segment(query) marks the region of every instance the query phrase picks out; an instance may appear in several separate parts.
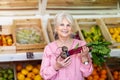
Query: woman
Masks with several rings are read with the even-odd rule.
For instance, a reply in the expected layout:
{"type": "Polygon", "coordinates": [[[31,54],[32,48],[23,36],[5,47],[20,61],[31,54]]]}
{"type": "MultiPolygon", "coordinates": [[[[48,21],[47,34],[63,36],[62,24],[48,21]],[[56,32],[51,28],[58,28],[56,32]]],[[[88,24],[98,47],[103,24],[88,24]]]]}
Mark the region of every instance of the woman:
{"type": "Polygon", "coordinates": [[[89,48],[85,46],[87,44],[84,41],[71,38],[71,35],[73,31],[74,25],[74,21],[71,15],[67,13],[63,12],[62,13],[58,13],[55,17],[54,23],[55,27],[55,32],[57,33],[58,37],[59,38],[50,43],[45,47],[42,61],[41,65],[41,69],[40,73],[44,80],[84,80],[84,76],[85,77],[89,76],[92,72],[93,71],[92,62],[90,57],[88,53],[89,53],[89,48]],[[77,44],[80,48],[82,45],[82,51],[80,53],[68,56],[67,58],[62,58],[60,55],[62,51],[61,47],[65,46],[69,49],[68,50],[74,49],[77,44]]]}

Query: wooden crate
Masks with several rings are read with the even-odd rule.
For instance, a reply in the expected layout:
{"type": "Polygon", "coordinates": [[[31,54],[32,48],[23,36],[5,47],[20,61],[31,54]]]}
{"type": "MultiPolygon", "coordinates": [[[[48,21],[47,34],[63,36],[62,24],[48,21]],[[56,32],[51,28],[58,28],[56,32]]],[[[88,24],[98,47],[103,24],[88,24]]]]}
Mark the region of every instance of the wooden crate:
{"type": "Polygon", "coordinates": [[[112,58],[108,58],[106,64],[109,70],[110,70],[111,76],[111,80],[119,80],[120,78],[120,73],[119,75],[120,71],[120,58],[118,57],[110,57],[112,58]],[[115,76],[119,76],[119,79],[114,79],[114,77],[118,78],[115,76]],[[118,74],[116,75],[114,74],[117,70],[118,74]]]}
{"type": "Polygon", "coordinates": [[[38,0],[0,0],[0,9],[3,10],[11,10],[15,9],[16,10],[21,9],[19,10],[24,9],[34,9],[38,8],[38,0]]]}
{"type": "MultiPolygon", "coordinates": [[[[103,20],[99,18],[85,18],[81,19],[76,19],[75,21],[77,25],[76,27],[79,32],[80,37],[82,40],[86,40],[85,39],[81,31],[82,29],[88,32],[90,31],[91,27],[96,26],[94,25],[98,25],[101,31],[102,35],[103,36],[105,40],[110,41],[111,41],[109,37],[107,36],[109,36],[108,33],[106,26],[104,24],[103,20]]],[[[89,37],[89,36],[88,35],[88,37],[89,37]]]]}
{"type": "Polygon", "coordinates": [[[73,6],[71,7],[75,6],[73,7],[78,6],[83,6],[81,7],[86,6],[113,6],[114,5],[115,6],[116,5],[118,0],[58,0],[60,1],[52,0],[48,0],[48,6],[73,6]]]}
{"type": "Polygon", "coordinates": [[[51,42],[55,40],[55,37],[54,32],[55,34],[54,30],[54,26],[53,19],[48,19],[47,30],[48,35],[50,42],[51,42]]]}
{"type": "MultiPolygon", "coordinates": [[[[43,80],[41,76],[39,73],[41,64],[41,60],[31,61],[33,60],[29,61],[24,61],[14,62],[15,64],[15,70],[16,74],[18,74],[22,72],[22,70],[27,70],[28,74],[26,75],[29,75],[29,73],[33,75],[34,76],[29,76],[30,79],[34,79],[36,75],[40,75],[39,77],[41,77],[41,79],[37,78],[39,80],[43,80]],[[35,73],[34,71],[35,69],[35,73]],[[30,67],[30,68],[29,69],[29,67],[30,67]],[[21,68],[21,69],[20,70],[20,68],[21,68]]],[[[14,80],[19,80],[18,77],[20,76],[16,75],[15,77],[17,78],[14,80]]],[[[24,74],[23,75],[26,79],[27,76],[24,74]]]]}
{"type": "Polygon", "coordinates": [[[120,17],[113,17],[113,18],[103,18],[103,20],[106,27],[107,27],[107,31],[109,32],[107,34],[113,44],[113,47],[120,46],[120,40],[119,40],[120,39],[119,36],[120,36],[119,32],[120,33],[120,29],[119,28],[120,28],[120,17]],[[111,34],[111,31],[108,29],[113,28],[114,31],[113,31],[113,34],[111,34]],[[112,36],[115,37],[114,33],[117,33],[116,35],[116,38],[118,38],[118,39],[114,39],[114,38],[112,38],[112,36]],[[117,28],[115,29],[115,28],[117,28]],[[118,33],[117,32],[118,32],[118,33]]]}
{"type": "Polygon", "coordinates": [[[1,79],[5,78],[3,79],[7,80],[11,77],[13,77],[12,80],[16,80],[16,79],[15,75],[16,77],[15,69],[15,64],[8,62],[1,62],[0,65],[0,74],[2,75],[0,78],[1,79]],[[5,75],[7,74],[7,77],[3,76],[5,77],[2,76],[5,75]]]}
{"type": "MultiPolygon", "coordinates": [[[[13,30],[13,37],[15,41],[16,48],[18,52],[21,51],[19,52],[24,51],[31,51],[29,52],[35,51],[39,51],[43,50],[47,43],[46,38],[45,38],[42,24],[41,19],[15,19],[13,22],[14,25],[13,30]],[[23,29],[27,30],[31,30],[30,31],[36,30],[34,31],[35,33],[39,37],[40,43],[39,41],[34,43],[32,43],[34,41],[29,42],[31,43],[26,43],[27,42],[23,43],[19,42],[19,38],[17,41],[17,34],[19,30],[25,30],[23,29]]],[[[34,34],[32,32],[28,34],[29,40],[29,41],[33,39],[33,36],[30,35],[34,34]]]]}
{"type": "Polygon", "coordinates": [[[13,38],[12,30],[11,30],[13,26],[11,25],[0,25],[0,39],[1,37],[0,42],[0,51],[1,55],[3,52],[3,54],[10,53],[16,53],[16,49],[15,42],[13,38]],[[9,36],[10,36],[12,40],[12,44],[8,44],[6,37],[9,36]],[[3,39],[4,37],[5,43],[3,45],[3,41],[4,43],[3,39]]]}
{"type": "Polygon", "coordinates": [[[104,78],[104,80],[114,80],[112,79],[112,74],[111,74],[110,70],[106,64],[105,62],[102,66],[99,66],[93,63],[93,72],[91,73],[92,74],[85,78],[85,80],[94,80],[95,79],[95,80],[98,80],[101,79],[103,77],[104,78]],[[106,71],[106,73],[101,73],[102,72],[102,70],[105,70],[106,71]],[[102,74],[103,76],[101,76],[102,74]],[[107,78],[105,79],[105,77],[107,78]],[[100,78],[98,79],[98,78],[100,78]],[[105,76],[104,75],[105,75],[105,76]],[[104,77],[103,76],[104,76],[104,77]]]}

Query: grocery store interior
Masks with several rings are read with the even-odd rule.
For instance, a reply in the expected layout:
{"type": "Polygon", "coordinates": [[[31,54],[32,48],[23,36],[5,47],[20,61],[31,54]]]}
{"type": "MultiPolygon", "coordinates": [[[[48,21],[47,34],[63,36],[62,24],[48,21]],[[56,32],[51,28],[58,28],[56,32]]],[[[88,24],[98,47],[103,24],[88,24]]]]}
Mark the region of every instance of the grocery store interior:
{"type": "MultiPolygon", "coordinates": [[[[111,50],[109,54],[111,56],[108,58],[104,57],[106,61],[104,65],[103,65],[105,68],[107,72],[105,75],[107,77],[103,80],[120,80],[120,0],[0,0],[0,80],[43,80],[39,73],[44,49],[47,44],[55,40],[53,27],[54,23],[53,20],[56,13],[62,12],[64,11],[70,13],[73,17],[74,18],[76,27],[75,28],[75,35],[78,35],[81,40],[84,40],[89,43],[91,41],[89,36],[86,37],[82,32],[82,30],[89,34],[90,32],[91,27],[98,26],[101,32],[102,38],[107,41],[111,42],[111,44],[109,47],[110,51],[111,50]],[[32,36],[30,37],[28,39],[28,36],[32,36]],[[33,76],[30,75],[35,75],[33,76]]],[[[91,77],[89,77],[84,80],[95,80],[93,78],[89,79],[91,77]]],[[[95,67],[95,69],[99,68],[99,66],[95,67]]],[[[100,73],[100,70],[97,72],[100,73]]],[[[96,36],[91,36],[94,37],[96,36]]],[[[95,79],[98,80],[100,79],[95,79]]]]}

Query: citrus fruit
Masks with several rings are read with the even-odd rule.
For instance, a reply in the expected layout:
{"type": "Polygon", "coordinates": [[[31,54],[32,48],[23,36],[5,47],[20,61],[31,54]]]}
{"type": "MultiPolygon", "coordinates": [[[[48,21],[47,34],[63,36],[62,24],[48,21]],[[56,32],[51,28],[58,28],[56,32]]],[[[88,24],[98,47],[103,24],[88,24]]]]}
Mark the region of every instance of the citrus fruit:
{"type": "Polygon", "coordinates": [[[26,70],[31,71],[33,68],[34,67],[30,64],[27,64],[26,66],[26,70]]]}
{"type": "Polygon", "coordinates": [[[18,80],[24,80],[25,78],[25,76],[21,73],[20,72],[17,76],[18,80]]]}
{"type": "Polygon", "coordinates": [[[34,79],[35,75],[33,72],[29,72],[27,75],[28,78],[33,79],[34,79]]]}
{"type": "Polygon", "coordinates": [[[22,64],[17,64],[16,69],[17,71],[21,71],[22,67],[23,69],[22,64]]]}
{"type": "Polygon", "coordinates": [[[21,71],[21,72],[23,75],[27,75],[28,73],[28,71],[27,70],[23,68],[21,71]]]}
{"type": "Polygon", "coordinates": [[[35,67],[32,69],[33,74],[34,73],[35,74],[39,74],[39,69],[35,67]]]}

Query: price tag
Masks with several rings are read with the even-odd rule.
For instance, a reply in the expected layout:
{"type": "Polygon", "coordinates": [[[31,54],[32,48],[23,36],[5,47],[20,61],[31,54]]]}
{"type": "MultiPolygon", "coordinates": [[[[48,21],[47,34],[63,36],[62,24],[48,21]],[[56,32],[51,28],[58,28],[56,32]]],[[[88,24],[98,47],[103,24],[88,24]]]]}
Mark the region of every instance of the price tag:
{"type": "Polygon", "coordinates": [[[26,55],[27,59],[33,59],[34,57],[34,56],[33,52],[26,52],[26,55]]]}

